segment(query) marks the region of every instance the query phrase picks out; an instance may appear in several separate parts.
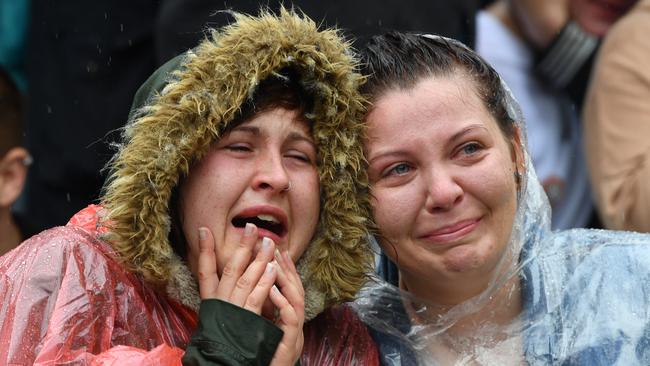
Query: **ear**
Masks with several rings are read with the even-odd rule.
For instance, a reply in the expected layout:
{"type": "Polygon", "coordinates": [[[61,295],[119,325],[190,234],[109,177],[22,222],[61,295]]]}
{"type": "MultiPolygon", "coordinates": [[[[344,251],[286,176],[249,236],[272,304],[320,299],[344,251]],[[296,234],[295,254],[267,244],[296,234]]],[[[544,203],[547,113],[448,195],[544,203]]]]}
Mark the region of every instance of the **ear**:
{"type": "Polygon", "coordinates": [[[511,157],[513,164],[513,173],[515,181],[517,188],[517,196],[519,197],[521,192],[523,179],[522,178],[526,175],[525,156],[524,148],[522,143],[523,139],[522,135],[522,131],[519,127],[515,125],[513,135],[510,141],[511,147],[511,157]]]}
{"type": "Polygon", "coordinates": [[[27,160],[29,157],[27,150],[21,147],[16,147],[11,149],[4,155],[0,161],[0,207],[10,207],[16,200],[22,191],[25,182],[27,171],[27,160]]]}
{"type": "Polygon", "coordinates": [[[526,170],[524,154],[524,148],[522,143],[523,139],[522,136],[522,132],[519,126],[515,126],[513,135],[511,141],[511,157],[514,164],[514,172],[524,175],[526,170]]]}

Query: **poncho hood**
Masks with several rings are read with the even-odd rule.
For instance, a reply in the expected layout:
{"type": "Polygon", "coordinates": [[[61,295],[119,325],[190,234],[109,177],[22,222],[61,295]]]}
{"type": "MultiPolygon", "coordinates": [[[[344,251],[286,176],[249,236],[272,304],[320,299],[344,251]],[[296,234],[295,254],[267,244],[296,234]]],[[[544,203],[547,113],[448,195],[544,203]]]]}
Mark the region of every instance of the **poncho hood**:
{"type": "Polygon", "coordinates": [[[349,51],[349,44],[334,30],[319,31],[313,20],[283,8],[277,16],[264,11],[258,18],[234,13],[235,23],[212,32],[212,36],[193,50],[167,63],[144,84],[135,99],[129,122],[124,130],[122,144],[110,165],[110,175],[101,201],[108,212],[104,223],[110,229],[107,238],[128,268],[141,275],[148,282],[184,304],[197,309],[199,300],[196,283],[183,260],[175,253],[168,238],[170,230],[170,199],[176,186],[238,115],[241,107],[252,95],[261,81],[289,67],[299,75],[299,83],[314,100],[313,136],[318,149],[318,166],[321,188],[321,211],[316,233],[299,263],[299,268],[306,291],[306,317],[311,318],[328,305],[351,299],[363,283],[372,263],[372,255],[366,243],[369,208],[367,180],[361,142],[364,130],[361,120],[365,104],[357,89],[364,79],[357,71],[357,61],[349,51]]]}

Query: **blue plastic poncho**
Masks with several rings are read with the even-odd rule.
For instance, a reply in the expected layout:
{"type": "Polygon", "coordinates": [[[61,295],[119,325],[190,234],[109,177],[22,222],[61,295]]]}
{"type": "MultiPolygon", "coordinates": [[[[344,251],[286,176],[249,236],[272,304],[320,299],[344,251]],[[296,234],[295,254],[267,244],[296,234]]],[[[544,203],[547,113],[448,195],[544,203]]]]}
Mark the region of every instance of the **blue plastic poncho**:
{"type": "MultiPolygon", "coordinates": [[[[487,288],[479,295],[450,308],[425,301],[390,284],[386,257],[382,258],[378,272],[383,279],[376,278],[363,289],[353,305],[357,313],[370,330],[379,347],[383,364],[388,365],[618,365],[650,365],[650,311],[647,305],[650,298],[650,235],[629,232],[577,229],[553,233],[550,228],[551,210],[545,194],[536,177],[530,158],[526,152],[526,171],[519,196],[517,212],[510,242],[487,288]],[[494,301],[521,301],[523,310],[515,319],[503,325],[489,320],[474,322],[471,335],[459,335],[449,329],[458,322],[487,306],[494,305],[494,301]]],[[[523,132],[523,119],[517,103],[508,92],[510,114],[523,132]]]]}

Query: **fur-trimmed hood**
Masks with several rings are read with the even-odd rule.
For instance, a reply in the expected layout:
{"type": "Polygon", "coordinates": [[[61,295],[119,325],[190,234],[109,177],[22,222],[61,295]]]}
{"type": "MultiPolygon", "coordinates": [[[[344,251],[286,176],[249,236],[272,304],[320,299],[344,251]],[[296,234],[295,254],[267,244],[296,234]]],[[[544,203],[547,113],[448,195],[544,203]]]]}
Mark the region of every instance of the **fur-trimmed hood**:
{"type": "Polygon", "coordinates": [[[240,108],[253,93],[261,81],[288,66],[297,71],[303,88],[314,96],[314,119],[313,132],[319,155],[318,167],[321,186],[321,212],[315,236],[300,261],[299,268],[306,291],[306,317],[311,318],[328,305],[351,299],[363,283],[372,263],[372,255],[366,241],[370,211],[365,164],[362,151],[364,101],[357,89],[364,79],[357,71],[357,61],[348,50],[349,44],[334,30],[319,31],[313,20],[282,8],[278,16],[264,11],[258,18],[235,13],[235,23],[214,33],[192,51],[163,66],[143,86],[134,103],[135,108],[124,131],[123,144],[110,164],[110,172],[102,202],[108,213],[104,224],[110,228],[108,239],[126,265],[152,285],[165,290],[171,297],[197,309],[199,300],[197,286],[186,265],[174,252],[168,238],[170,227],[170,198],[180,179],[187,175],[193,163],[202,157],[238,114],[240,108]]]}

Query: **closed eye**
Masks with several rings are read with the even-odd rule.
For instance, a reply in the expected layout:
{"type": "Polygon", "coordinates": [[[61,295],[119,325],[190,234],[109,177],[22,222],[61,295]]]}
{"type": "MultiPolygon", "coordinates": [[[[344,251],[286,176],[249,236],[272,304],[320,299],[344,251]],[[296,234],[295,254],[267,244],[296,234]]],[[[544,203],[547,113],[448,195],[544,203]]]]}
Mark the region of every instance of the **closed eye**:
{"type": "Polygon", "coordinates": [[[294,159],[298,161],[307,163],[311,163],[311,159],[306,155],[298,153],[292,153],[284,155],[289,158],[294,159]]]}
{"type": "Polygon", "coordinates": [[[233,144],[225,147],[227,150],[235,152],[249,152],[253,150],[249,147],[249,146],[241,144],[233,144]]]}

